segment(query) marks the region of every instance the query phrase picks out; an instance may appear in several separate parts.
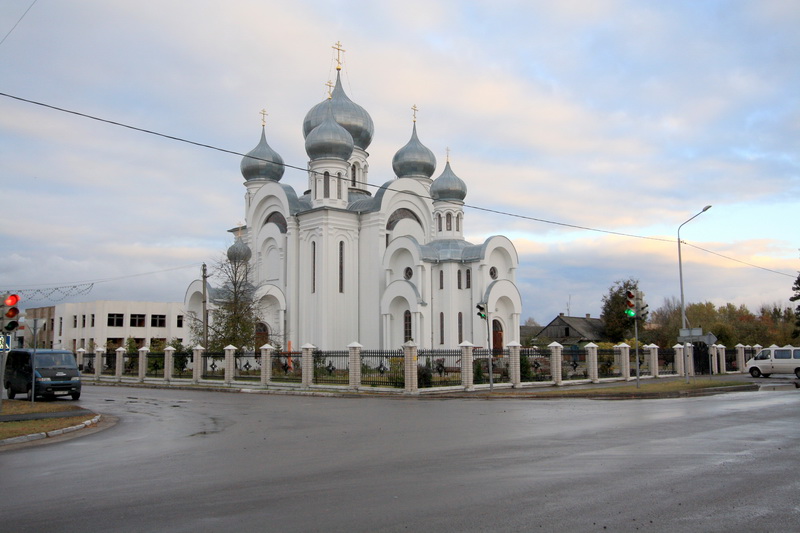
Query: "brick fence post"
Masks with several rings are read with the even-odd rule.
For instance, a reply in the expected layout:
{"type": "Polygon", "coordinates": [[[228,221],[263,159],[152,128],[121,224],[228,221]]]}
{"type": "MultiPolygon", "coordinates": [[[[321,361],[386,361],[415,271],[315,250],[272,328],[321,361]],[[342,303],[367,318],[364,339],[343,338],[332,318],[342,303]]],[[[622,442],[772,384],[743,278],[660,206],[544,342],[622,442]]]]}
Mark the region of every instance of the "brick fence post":
{"type": "Polygon", "coordinates": [[[234,345],[229,345],[224,348],[225,359],[224,368],[224,383],[227,385],[231,384],[233,379],[235,359],[235,353],[237,349],[234,345]]]}
{"type": "Polygon", "coordinates": [[[313,378],[314,366],[313,355],[316,348],[313,344],[307,343],[301,347],[302,352],[301,361],[301,369],[302,375],[301,382],[303,388],[310,388],[313,383],[313,378]]]}
{"type": "Polygon", "coordinates": [[[407,394],[418,394],[418,380],[417,375],[418,374],[417,361],[418,347],[411,339],[403,345],[404,358],[405,392],[407,394]]]}
{"type": "Polygon", "coordinates": [[[172,379],[174,367],[174,353],[176,350],[171,346],[167,346],[164,351],[164,380],[169,383],[172,379]]]}
{"type": "Polygon", "coordinates": [[[117,381],[121,381],[122,374],[124,366],[124,356],[126,351],[124,347],[120,347],[116,349],[115,374],[117,381]]]}
{"type": "Polygon", "coordinates": [[[101,376],[104,363],[103,359],[106,351],[104,347],[99,347],[95,349],[95,358],[94,363],[95,379],[99,380],[101,376]]]}
{"type": "Polygon", "coordinates": [[[736,352],[736,359],[738,371],[741,373],[745,373],[745,346],[740,343],[735,346],[736,352]]]}
{"type": "Polygon", "coordinates": [[[474,382],[473,355],[474,345],[468,341],[464,341],[459,345],[461,349],[461,383],[465,391],[474,391],[474,382]]]}
{"type": "Polygon", "coordinates": [[[509,349],[509,363],[510,367],[509,372],[512,388],[519,388],[521,384],[520,358],[521,344],[515,341],[511,341],[507,345],[509,349]]]}
{"type": "Polygon", "coordinates": [[[685,365],[684,346],[681,344],[677,344],[673,346],[675,352],[674,359],[674,366],[677,375],[682,376],[686,375],[685,372],[685,365]]]}
{"type": "Polygon", "coordinates": [[[627,343],[622,343],[616,346],[620,349],[620,361],[621,375],[626,381],[631,380],[630,347],[627,343]]]}
{"type": "Polygon", "coordinates": [[[357,342],[354,342],[348,345],[349,379],[349,387],[357,390],[361,387],[361,351],[363,346],[357,342]]]}
{"type": "Polygon", "coordinates": [[[585,346],[588,376],[592,383],[599,383],[598,360],[598,345],[591,342],[585,346]]]}
{"type": "Polygon", "coordinates": [[[192,378],[194,383],[197,384],[202,378],[203,359],[203,355],[206,349],[198,344],[193,350],[192,363],[192,378]]]}
{"type": "Polygon", "coordinates": [[[144,380],[146,375],[147,365],[147,357],[150,351],[149,347],[141,347],[138,352],[139,356],[138,367],[138,380],[142,383],[144,380]]]}
{"type": "Polygon", "coordinates": [[[562,379],[562,352],[563,346],[555,341],[548,345],[550,350],[550,354],[551,376],[556,386],[561,386],[563,382],[562,379]]]}
{"type": "Polygon", "coordinates": [[[267,386],[271,380],[272,375],[272,354],[275,348],[269,344],[266,344],[260,347],[261,359],[261,386],[267,386]]]}
{"type": "Polygon", "coordinates": [[[658,355],[658,346],[655,344],[651,344],[644,347],[649,350],[649,363],[651,374],[653,378],[659,378],[658,355]]]}

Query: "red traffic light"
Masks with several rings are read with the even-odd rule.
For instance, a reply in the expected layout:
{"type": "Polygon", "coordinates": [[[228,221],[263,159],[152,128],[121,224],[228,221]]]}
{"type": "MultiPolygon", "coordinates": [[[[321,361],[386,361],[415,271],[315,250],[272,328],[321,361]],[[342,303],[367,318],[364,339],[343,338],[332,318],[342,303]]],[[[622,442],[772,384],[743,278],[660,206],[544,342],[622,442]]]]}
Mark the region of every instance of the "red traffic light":
{"type": "Polygon", "coordinates": [[[6,306],[14,306],[20,301],[20,297],[16,294],[11,294],[6,297],[4,304],[6,306]]]}
{"type": "Polygon", "coordinates": [[[14,318],[18,316],[19,314],[19,309],[16,307],[10,307],[5,313],[3,316],[6,318],[14,318]]]}

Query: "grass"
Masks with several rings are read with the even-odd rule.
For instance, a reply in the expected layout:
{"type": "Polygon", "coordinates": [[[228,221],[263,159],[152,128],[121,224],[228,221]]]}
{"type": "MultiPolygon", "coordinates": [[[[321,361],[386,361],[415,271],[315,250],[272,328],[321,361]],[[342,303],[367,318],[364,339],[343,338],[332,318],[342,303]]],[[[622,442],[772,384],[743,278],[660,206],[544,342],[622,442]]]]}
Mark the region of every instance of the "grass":
{"type": "MultiPolygon", "coordinates": [[[[0,422],[0,440],[20,436],[51,431],[77,425],[93,417],[86,414],[73,417],[57,418],[11,422],[0,422]]],[[[82,409],[79,405],[69,404],[59,401],[38,401],[33,403],[25,400],[13,400],[3,399],[0,415],[6,415],[40,413],[48,413],[70,411],[82,409]]]]}
{"type": "Polygon", "coordinates": [[[688,384],[683,378],[667,380],[641,380],[638,389],[635,380],[624,384],[600,387],[594,386],[587,388],[581,388],[563,387],[538,390],[525,389],[518,391],[511,392],[506,389],[491,393],[495,396],[500,395],[515,397],[588,397],[596,398],[601,397],[627,397],[634,398],[643,396],[672,395],[699,390],[752,385],[746,381],[739,381],[717,380],[705,378],[692,378],[688,384]]]}

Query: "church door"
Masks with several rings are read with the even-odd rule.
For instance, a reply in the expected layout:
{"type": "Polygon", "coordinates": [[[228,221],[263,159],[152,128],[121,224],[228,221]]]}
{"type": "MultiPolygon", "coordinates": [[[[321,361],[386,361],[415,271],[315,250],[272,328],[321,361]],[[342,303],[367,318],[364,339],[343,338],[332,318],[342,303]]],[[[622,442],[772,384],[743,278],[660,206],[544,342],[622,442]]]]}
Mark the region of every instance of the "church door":
{"type": "Polygon", "coordinates": [[[497,320],[493,320],[493,328],[492,348],[494,354],[502,353],[503,347],[503,333],[502,324],[497,320]]]}

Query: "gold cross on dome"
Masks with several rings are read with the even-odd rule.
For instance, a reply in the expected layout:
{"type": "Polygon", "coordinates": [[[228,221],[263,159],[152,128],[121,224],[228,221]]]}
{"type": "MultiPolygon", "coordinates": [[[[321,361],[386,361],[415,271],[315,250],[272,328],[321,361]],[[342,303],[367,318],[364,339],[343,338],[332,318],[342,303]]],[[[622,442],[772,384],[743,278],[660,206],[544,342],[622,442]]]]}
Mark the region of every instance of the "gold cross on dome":
{"type": "Polygon", "coordinates": [[[331,99],[332,97],[332,91],[334,87],[334,83],[333,85],[332,81],[328,80],[328,81],[325,85],[328,89],[328,98],[331,99]]]}
{"type": "Polygon", "coordinates": [[[451,150],[450,147],[446,147],[446,160],[449,164],[450,158],[450,154],[451,150]]]}
{"type": "Polygon", "coordinates": [[[262,109],[260,112],[260,113],[262,117],[262,126],[265,126],[266,122],[266,117],[268,114],[266,111],[266,109],[262,109]]]}
{"type": "Polygon", "coordinates": [[[416,114],[418,110],[417,106],[414,103],[411,108],[412,110],[413,122],[416,122],[416,114]]]}
{"type": "Polygon", "coordinates": [[[337,56],[336,58],[337,64],[336,71],[341,70],[341,53],[346,51],[346,50],[342,48],[342,43],[339,41],[337,41],[334,46],[332,46],[333,49],[337,51],[337,56]]]}

